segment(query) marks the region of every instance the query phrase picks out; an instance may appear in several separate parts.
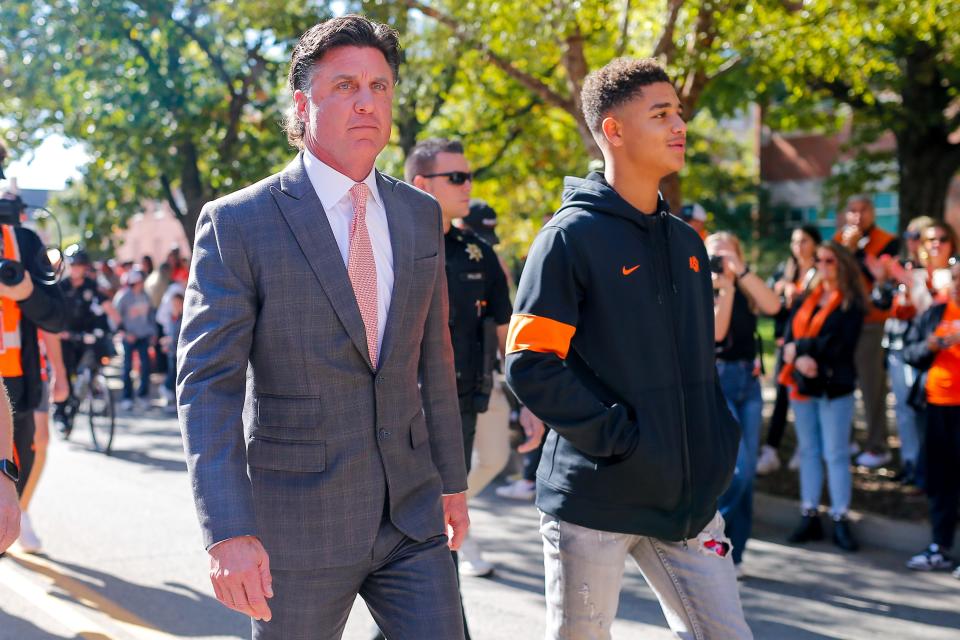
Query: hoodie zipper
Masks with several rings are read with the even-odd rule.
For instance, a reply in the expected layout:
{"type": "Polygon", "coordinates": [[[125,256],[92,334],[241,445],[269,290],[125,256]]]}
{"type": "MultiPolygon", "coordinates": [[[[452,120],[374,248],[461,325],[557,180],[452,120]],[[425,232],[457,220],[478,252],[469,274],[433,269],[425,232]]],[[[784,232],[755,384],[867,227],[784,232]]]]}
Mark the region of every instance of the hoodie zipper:
{"type": "MultiPolygon", "coordinates": [[[[683,534],[683,543],[692,536],[690,530],[691,523],[692,489],[688,435],[682,372],[680,364],[678,338],[674,322],[674,303],[678,290],[676,284],[673,280],[673,271],[670,262],[670,245],[669,215],[662,209],[657,215],[657,221],[663,229],[660,235],[663,242],[663,249],[657,252],[658,258],[666,262],[666,269],[661,269],[661,275],[667,277],[674,295],[667,307],[669,317],[667,323],[671,336],[672,355],[678,382],[678,397],[680,413],[681,433],[681,442],[683,457],[683,500],[685,507],[683,534]]],[[[658,282],[658,293],[661,288],[660,282],[658,282]]]]}

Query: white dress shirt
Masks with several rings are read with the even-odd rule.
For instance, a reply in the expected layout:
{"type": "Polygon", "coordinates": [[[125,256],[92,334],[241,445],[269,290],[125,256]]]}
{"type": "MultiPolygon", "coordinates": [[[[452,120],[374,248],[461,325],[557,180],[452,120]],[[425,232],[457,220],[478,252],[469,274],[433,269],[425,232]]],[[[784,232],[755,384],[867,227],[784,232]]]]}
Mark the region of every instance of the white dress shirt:
{"type": "MultiPolygon", "coordinates": [[[[303,159],[306,172],[320,200],[346,267],[348,263],[350,232],[354,211],[350,190],[356,182],[316,158],[309,150],[304,149],[303,159]]],[[[362,182],[368,186],[370,196],[366,204],[366,222],[377,270],[377,287],[378,361],[383,342],[386,323],[390,306],[394,281],[393,256],[386,211],[376,181],[374,168],[362,182]]]]}

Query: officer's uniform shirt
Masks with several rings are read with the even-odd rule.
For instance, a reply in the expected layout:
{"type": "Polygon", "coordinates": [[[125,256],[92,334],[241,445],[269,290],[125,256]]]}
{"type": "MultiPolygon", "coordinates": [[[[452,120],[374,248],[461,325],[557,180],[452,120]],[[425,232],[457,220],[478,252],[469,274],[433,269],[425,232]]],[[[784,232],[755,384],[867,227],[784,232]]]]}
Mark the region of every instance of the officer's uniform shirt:
{"type": "Polygon", "coordinates": [[[105,313],[102,304],[106,299],[97,286],[96,281],[91,278],[87,277],[79,287],[75,287],[69,278],[65,278],[59,283],[66,302],[66,313],[65,322],[67,331],[76,333],[85,332],[91,332],[95,329],[107,329],[105,313]]]}
{"type": "Polygon", "coordinates": [[[481,340],[483,319],[491,316],[499,326],[509,323],[512,312],[507,281],[494,250],[473,232],[452,227],[445,237],[446,273],[448,286],[450,313],[450,324],[459,396],[463,398],[474,392],[482,364],[481,340]]]}

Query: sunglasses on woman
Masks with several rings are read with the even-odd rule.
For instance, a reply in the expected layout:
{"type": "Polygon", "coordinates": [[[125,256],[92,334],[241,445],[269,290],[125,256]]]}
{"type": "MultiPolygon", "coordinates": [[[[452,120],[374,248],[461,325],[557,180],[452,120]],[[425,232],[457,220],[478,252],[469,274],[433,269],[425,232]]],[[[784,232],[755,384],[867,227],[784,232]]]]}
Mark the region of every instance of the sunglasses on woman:
{"type": "Polygon", "coordinates": [[[452,185],[461,185],[468,181],[473,179],[473,172],[453,171],[447,172],[430,174],[426,174],[422,177],[428,178],[437,177],[446,177],[452,185]]]}
{"type": "Polygon", "coordinates": [[[821,258],[819,257],[815,259],[815,264],[824,264],[828,265],[836,263],[836,258],[831,257],[821,258]]]}
{"type": "Polygon", "coordinates": [[[929,243],[936,241],[942,244],[950,242],[950,238],[945,235],[940,235],[934,236],[924,238],[924,242],[929,243]]]}

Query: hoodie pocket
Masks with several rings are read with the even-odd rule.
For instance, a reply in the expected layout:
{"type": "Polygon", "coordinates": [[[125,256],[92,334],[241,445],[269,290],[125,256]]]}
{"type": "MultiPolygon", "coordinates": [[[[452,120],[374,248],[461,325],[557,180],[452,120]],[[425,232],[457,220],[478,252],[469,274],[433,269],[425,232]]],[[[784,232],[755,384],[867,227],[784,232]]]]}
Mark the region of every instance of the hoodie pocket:
{"type": "Polygon", "coordinates": [[[637,445],[624,456],[600,457],[586,455],[560,436],[549,442],[543,456],[554,463],[548,469],[541,465],[541,470],[548,471],[540,476],[542,480],[564,492],[597,502],[620,506],[669,510],[678,507],[682,495],[683,479],[681,461],[681,444],[678,425],[664,420],[651,420],[651,413],[640,410],[634,427],[637,431],[637,445]],[[549,444],[554,444],[554,451],[549,451],[549,444]]]}

